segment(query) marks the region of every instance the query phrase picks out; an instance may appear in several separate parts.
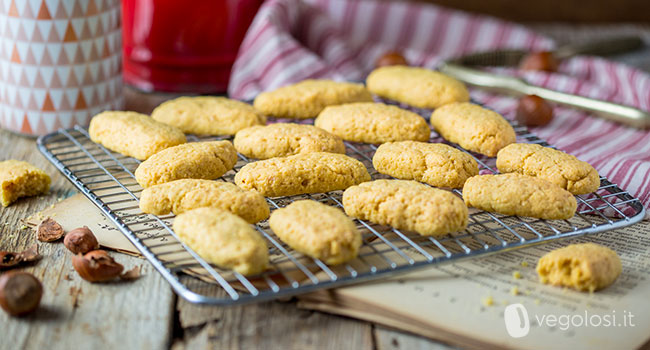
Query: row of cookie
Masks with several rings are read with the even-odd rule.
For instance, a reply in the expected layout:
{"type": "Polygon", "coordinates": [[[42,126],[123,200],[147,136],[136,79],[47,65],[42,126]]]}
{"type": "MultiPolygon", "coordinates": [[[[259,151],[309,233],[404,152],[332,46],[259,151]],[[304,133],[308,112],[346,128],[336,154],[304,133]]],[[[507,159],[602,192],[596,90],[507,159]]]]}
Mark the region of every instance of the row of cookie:
{"type": "MultiPolygon", "coordinates": [[[[373,165],[380,172],[399,179],[415,180],[439,187],[463,188],[463,198],[467,205],[490,212],[548,219],[567,219],[573,217],[578,203],[573,195],[591,193],[599,187],[600,179],[596,170],[587,163],[560,151],[534,144],[512,144],[500,150],[497,155],[497,167],[502,175],[478,175],[478,166],[473,158],[465,153],[447,145],[408,141],[382,144],[377,150],[373,158],[373,165]]],[[[247,164],[235,175],[235,182],[242,188],[256,190],[266,196],[273,197],[340,190],[370,179],[363,164],[352,158],[343,155],[318,152],[281,158],[274,158],[247,164]]]]}
{"type": "Polygon", "coordinates": [[[380,67],[371,72],[366,80],[367,88],[360,84],[348,83],[325,80],[307,80],[259,94],[254,101],[254,107],[264,114],[280,118],[301,119],[308,119],[317,117],[326,107],[358,102],[373,102],[372,94],[420,108],[434,109],[450,103],[469,101],[469,93],[464,84],[457,80],[441,73],[424,68],[401,66],[380,67]]]}
{"type": "MultiPolygon", "coordinates": [[[[207,207],[203,207],[180,214],[174,222],[174,229],[181,239],[205,259],[223,268],[230,269],[245,275],[257,275],[269,268],[268,248],[264,239],[247,222],[225,210],[207,207]]],[[[363,238],[352,220],[337,209],[312,200],[301,200],[277,210],[271,215],[270,226],[277,236],[295,250],[331,265],[345,262],[357,257],[363,238]]],[[[616,253],[610,249],[591,243],[573,245],[547,253],[539,260],[537,270],[541,282],[592,292],[612,284],[621,273],[621,262],[616,253]],[[567,273],[566,264],[576,265],[567,273]]],[[[405,181],[393,183],[384,180],[373,187],[389,190],[380,194],[392,196],[392,205],[399,202],[401,197],[418,188],[417,183],[405,181]]],[[[367,210],[363,216],[383,218],[388,222],[391,218],[391,211],[367,210]]],[[[454,199],[445,204],[443,193],[435,193],[440,195],[437,202],[440,207],[453,203],[454,199]]],[[[356,186],[350,188],[363,196],[363,192],[372,190],[370,185],[361,190],[356,186]]],[[[352,204],[345,210],[354,214],[361,206],[352,204]]],[[[412,215],[423,215],[413,210],[412,215]]],[[[370,199],[379,200],[373,194],[370,199]]]]}
{"type": "MultiPolygon", "coordinates": [[[[587,163],[563,152],[534,144],[512,144],[500,150],[497,156],[497,167],[503,175],[478,175],[478,165],[471,156],[448,145],[410,141],[402,141],[383,144],[377,150],[372,160],[375,170],[399,179],[414,180],[438,187],[463,188],[463,197],[468,205],[487,211],[548,219],[567,219],[573,216],[577,207],[576,199],[572,195],[591,193],[599,187],[600,179],[596,170],[587,163]]],[[[279,158],[273,158],[246,164],[235,176],[235,183],[243,189],[253,189],[268,197],[287,196],[309,193],[320,193],[343,189],[370,180],[367,170],[361,162],[346,155],[316,152],[279,158]]]]}
{"type": "MultiPolygon", "coordinates": [[[[368,77],[368,89],[361,84],[320,80],[308,80],[261,94],[254,100],[254,106],[238,101],[222,97],[183,97],[164,102],[154,110],[150,120],[143,115],[120,112],[122,118],[110,117],[105,127],[91,126],[93,139],[118,152],[143,160],[162,149],[185,142],[184,133],[200,135],[233,135],[245,128],[266,123],[266,115],[298,119],[317,117],[326,107],[361,102],[360,106],[339,110],[332,110],[321,118],[323,124],[346,131],[351,140],[358,140],[354,135],[364,131],[340,120],[340,115],[347,115],[356,113],[378,115],[379,120],[374,122],[379,135],[358,141],[372,143],[410,139],[416,140],[428,139],[428,131],[423,120],[418,119],[416,115],[400,109],[383,105],[373,106],[371,91],[378,95],[414,105],[432,108],[455,102],[466,102],[469,94],[463,84],[440,73],[420,68],[402,67],[385,67],[375,71],[368,77]],[[412,130],[405,135],[392,130],[394,123],[404,120],[412,130]],[[401,86],[403,91],[394,87],[401,86]]],[[[356,124],[362,126],[369,115],[363,115],[357,118],[356,124]]]]}
{"type": "MultiPolygon", "coordinates": [[[[398,67],[380,68],[370,75],[368,81],[370,91],[361,84],[323,80],[308,80],[261,94],[254,100],[254,107],[243,102],[222,97],[182,97],[164,102],[153,111],[150,120],[143,115],[132,112],[108,112],[103,114],[108,121],[98,118],[94,124],[103,124],[90,127],[93,140],[121,153],[143,160],[165,148],[186,142],[182,133],[201,135],[234,135],[239,131],[248,127],[266,124],[266,115],[299,119],[314,118],[329,106],[358,102],[373,102],[371,90],[380,96],[408,102],[415,106],[422,106],[423,101],[430,108],[453,102],[463,102],[468,100],[467,90],[461,83],[440,73],[420,68],[398,67]],[[392,79],[410,80],[401,83],[411,87],[416,94],[429,94],[422,99],[414,98],[401,98],[402,95],[391,90],[392,79]],[[403,69],[407,72],[400,79],[403,69]]],[[[396,108],[392,113],[400,115],[396,108]]],[[[415,127],[422,128],[421,123],[415,127]]],[[[428,138],[427,130],[424,137],[428,138]]],[[[354,112],[350,110],[343,113],[354,112]]]]}
{"type": "MultiPolygon", "coordinates": [[[[468,154],[445,144],[407,141],[385,143],[378,147],[373,157],[373,165],[378,172],[397,178],[414,180],[438,187],[463,188],[466,180],[479,173],[477,161],[468,154]]],[[[517,173],[546,180],[576,195],[591,193],[598,189],[600,181],[597,171],[589,164],[561,151],[535,144],[515,143],[502,148],[497,154],[496,166],[500,173],[517,173]]]]}
{"type": "MultiPolygon", "coordinates": [[[[468,211],[462,200],[450,192],[433,188],[413,181],[399,180],[375,180],[346,188],[343,197],[344,213],[339,209],[311,200],[299,200],[270,214],[269,224],[276,236],[294,250],[312,258],[320,260],[329,265],[341,264],[357,257],[362,241],[361,234],[351,217],[397,228],[437,236],[465,229],[468,219],[468,211]]],[[[207,261],[223,268],[231,269],[245,275],[261,274],[269,266],[268,249],[265,241],[250,223],[269,215],[264,198],[255,191],[244,191],[229,183],[204,180],[179,180],[147,189],[142,193],[141,206],[145,212],[159,213],[168,212],[171,208],[177,215],[172,227],[180,239],[207,261]]]]}
{"type": "MultiPolygon", "coordinates": [[[[184,132],[203,134],[236,134],[235,145],[239,152],[249,157],[261,159],[313,151],[344,152],[345,148],[341,140],[378,144],[404,140],[425,141],[429,139],[430,129],[423,117],[398,107],[373,102],[349,103],[326,107],[318,114],[315,124],[319,129],[307,125],[285,124],[262,126],[266,119],[251,106],[241,102],[218,97],[183,97],[164,103],[155,109],[151,117],[133,112],[110,111],[99,114],[91,122],[89,130],[91,139],[114,151],[143,160],[164,149],[186,142],[184,132]]],[[[443,137],[469,150],[493,157],[499,149],[515,141],[515,132],[505,119],[496,113],[473,104],[453,102],[437,109],[431,116],[432,125],[443,137]]],[[[337,87],[350,85],[350,83],[337,83],[326,81],[318,81],[337,87]]],[[[344,103],[343,98],[329,103],[344,103]]],[[[315,96],[323,97],[323,91],[319,91],[315,96]]],[[[295,88],[303,82],[286,88],[295,88]]],[[[329,88],[336,91],[341,89],[329,88]]]]}
{"type": "Polygon", "coordinates": [[[516,143],[506,146],[498,152],[496,165],[501,175],[478,175],[478,164],[470,155],[443,144],[404,141],[384,144],[377,149],[373,158],[373,165],[379,172],[396,178],[414,180],[438,187],[462,188],[464,202],[469,206],[491,212],[548,219],[567,219],[573,216],[577,207],[577,202],[573,195],[587,194],[596,191],[600,184],[600,178],[597,172],[591,165],[561,151],[535,144],[516,143]]]}
{"type": "MultiPolygon", "coordinates": [[[[393,106],[380,103],[350,103],[325,108],[317,117],[314,126],[284,123],[249,127],[238,132],[233,141],[238,151],[248,157],[259,159],[290,155],[304,152],[321,151],[344,153],[345,149],[341,139],[348,141],[375,144],[399,141],[429,141],[430,130],[424,118],[412,112],[393,106]]],[[[446,139],[468,150],[493,157],[498,151],[516,140],[515,132],[508,122],[497,113],[470,103],[451,103],[437,109],[431,114],[431,123],[436,131],[446,139]]]]}
{"type": "MultiPolygon", "coordinates": [[[[233,142],[238,152],[248,157],[262,159],[318,151],[345,153],[345,147],[342,140],[378,144],[389,142],[409,140],[416,141],[429,141],[430,129],[423,117],[400,108],[379,103],[354,103],[324,108],[315,121],[315,126],[287,123],[280,123],[263,126],[259,125],[245,128],[237,132],[233,142]]],[[[101,113],[92,119],[89,130],[91,139],[114,151],[143,160],[164,149],[187,142],[183,132],[175,127],[161,123],[145,115],[133,112],[110,111],[101,113]]],[[[515,141],[515,132],[505,119],[494,112],[469,103],[452,103],[437,109],[431,116],[432,125],[445,138],[471,151],[493,156],[502,148],[515,141]]]]}

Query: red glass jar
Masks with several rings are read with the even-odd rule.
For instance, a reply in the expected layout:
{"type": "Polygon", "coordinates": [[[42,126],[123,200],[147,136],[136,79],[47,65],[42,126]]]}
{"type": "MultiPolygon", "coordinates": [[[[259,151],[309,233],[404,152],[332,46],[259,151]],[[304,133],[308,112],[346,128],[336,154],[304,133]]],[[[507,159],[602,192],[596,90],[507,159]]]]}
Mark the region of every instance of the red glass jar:
{"type": "Polygon", "coordinates": [[[232,65],[242,40],[263,0],[193,0],[189,1],[167,0],[122,0],[123,49],[124,79],[126,83],[145,91],[183,92],[198,93],[217,93],[226,91],[232,65]]]}

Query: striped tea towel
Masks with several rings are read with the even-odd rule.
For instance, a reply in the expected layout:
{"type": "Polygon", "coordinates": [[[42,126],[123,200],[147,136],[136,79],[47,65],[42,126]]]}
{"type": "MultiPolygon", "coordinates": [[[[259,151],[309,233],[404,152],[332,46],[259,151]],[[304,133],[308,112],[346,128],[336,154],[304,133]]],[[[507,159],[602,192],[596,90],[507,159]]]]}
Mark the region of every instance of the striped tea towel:
{"type": "MultiPolygon", "coordinates": [[[[328,0],[267,0],[261,8],[244,39],[231,75],[229,93],[233,98],[252,99],[260,92],[309,78],[326,78],[338,80],[363,81],[379,56],[390,50],[400,50],[411,65],[435,68],[442,59],[472,52],[500,48],[517,48],[544,50],[553,48],[553,42],[520,26],[495,19],[431,5],[403,2],[328,0]]],[[[577,110],[557,108],[552,124],[531,130],[555,146],[593,165],[599,173],[640,199],[647,209],[650,203],[650,132],[637,130],[593,117],[577,110]]],[[[533,72],[517,72],[520,76],[533,84],[556,90],[625,104],[646,110],[650,109],[650,74],[624,65],[593,57],[574,57],[563,62],[557,73],[533,72]]],[[[516,99],[474,90],[470,93],[474,100],[498,111],[508,118],[514,118],[516,99]]]]}

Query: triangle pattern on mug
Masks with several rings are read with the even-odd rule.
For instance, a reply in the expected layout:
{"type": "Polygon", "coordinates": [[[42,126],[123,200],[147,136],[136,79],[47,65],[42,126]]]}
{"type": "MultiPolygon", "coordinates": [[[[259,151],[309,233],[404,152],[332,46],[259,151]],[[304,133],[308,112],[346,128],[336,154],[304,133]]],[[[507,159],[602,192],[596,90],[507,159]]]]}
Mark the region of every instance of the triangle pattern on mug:
{"type": "Polygon", "coordinates": [[[92,115],[107,109],[119,109],[123,106],[121,61],[120,0],[3,0],[0,6],[0,114],[0,127],[24,134],[39,135],[78,124],[87,125],[92,115]]]}

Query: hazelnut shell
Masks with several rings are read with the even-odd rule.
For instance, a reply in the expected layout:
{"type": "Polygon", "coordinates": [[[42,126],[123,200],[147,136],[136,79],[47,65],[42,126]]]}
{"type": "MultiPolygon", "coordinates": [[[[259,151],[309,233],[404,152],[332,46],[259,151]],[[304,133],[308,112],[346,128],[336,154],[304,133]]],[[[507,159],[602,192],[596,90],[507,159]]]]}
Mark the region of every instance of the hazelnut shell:
{"type": "Polygon", "coordinates": [[[94,250],[83,255],[79,254],[72,257],[72,265],[79,275],[84,279],[90,282],[99,282],[108,281],[119,277],[123,270],[123,266],[115,261],[105,250],[94,250]]]}

